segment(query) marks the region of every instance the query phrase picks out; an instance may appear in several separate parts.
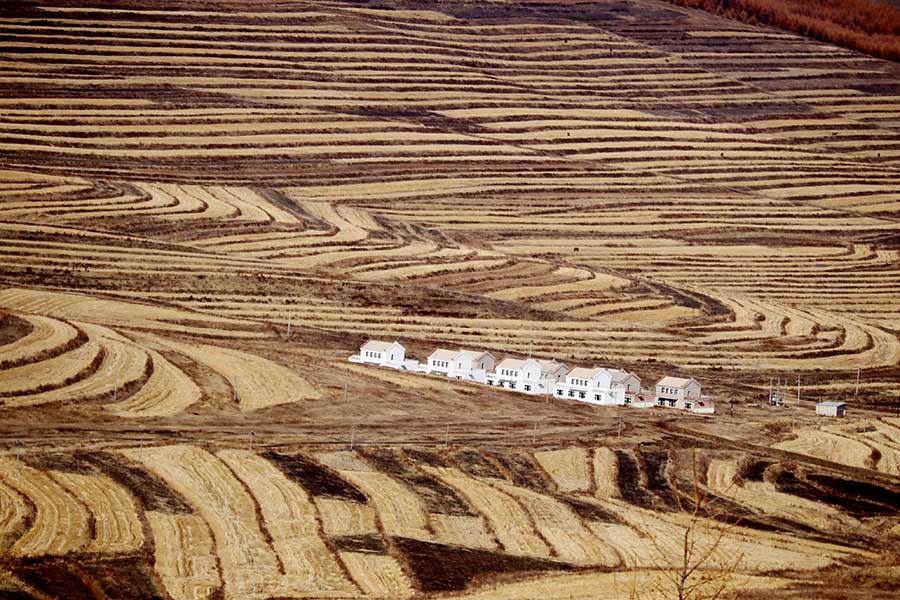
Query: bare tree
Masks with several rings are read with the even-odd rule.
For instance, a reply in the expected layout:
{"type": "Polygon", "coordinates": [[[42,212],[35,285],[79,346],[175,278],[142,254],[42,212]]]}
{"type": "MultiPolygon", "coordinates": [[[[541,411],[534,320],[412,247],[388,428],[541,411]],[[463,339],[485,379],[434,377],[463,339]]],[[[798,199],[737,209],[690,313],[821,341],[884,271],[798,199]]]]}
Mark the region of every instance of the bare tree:
{"type": "MultiPolygon", "coordinates": [[[[659,560],[661,576],[646,585],[644,591],[654,598],[668,598],[680,600],[717,600],[725,596],[737,574],[737,570],[743,558],[743,553],[730,556],[723,547],[727,536],[739,523],[739,519],[730,517],[720,507],[722,497],[712,494],[702,482],[695,449],[691,452],[691,489],[680,493],[676,490],[676,503],[682,512],[690,514],[687,522],[680,527],[677,550],[667,546],[650,534],[650,541],[659,560]]],[[[641,599],[643,592],[633,585],[631,599],[641,599]]]]}

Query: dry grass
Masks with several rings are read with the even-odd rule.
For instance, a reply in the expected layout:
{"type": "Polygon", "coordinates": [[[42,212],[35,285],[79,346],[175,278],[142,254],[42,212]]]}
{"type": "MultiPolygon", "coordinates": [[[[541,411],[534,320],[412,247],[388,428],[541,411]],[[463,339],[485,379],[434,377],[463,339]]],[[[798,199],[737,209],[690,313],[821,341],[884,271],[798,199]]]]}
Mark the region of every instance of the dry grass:
{"type": "MultiPolygon", "coordinates": [[[[84,549],[91,542],[90,523],[91,516],[86,507],[71,493],[46,474],[10,457],[0,457],[0,477],[6,485],[28,500],[33,507],[34,513],[28,528],[7,551],[14,556],[27,557],[47,555],[62,555],[84,549]]],[[[5,494],[5,499],[14,497],[5,494]]]]}
{"type": "Polygon", "coordinates": [[[175,600],[208,600],[222,585],[217,565],[214,542],[209,528],[203,519],[196,515],[173,515],[151,511],[145,513],[154,538],[155,571],[159,574],[167,593],[175,600]]]}
{"type": "Polygon", "coordinates": [[[239,406],[242,411],[252,411],[281,404],[307,401],[318,398],[319,394],[313,386],[291,369],[262,357],[249,354],[241,351],[203,344],[193,345],[160,338],[152,338],[154,342],[185,355],[218,371],[228,380],[232,387],[239,406]]]}
{"type": "Polygon", "coordinates": [[[490,528],[503,548],[507,553],[526,556],[547,557],[551,554],[550,550],[541,538],[536,535],[532,520],[515,498],[487,483],[468,476],[454,468],[423,468],[459,492],[474,507],[485,516],[490,528]]]}
{"type": "Polygon", "coordinates": [[[295,578],[299,585],[311,590],[339,592],[345,594],[351,594],[356,590],[346,579],[335,559],[320,537],[316,508],[305,492],[264,459],[245,451],[221,451],[217,456],[224,461],[252,492],[258,502],[267,527],[273,536],[272,544],[283,566],[286,577],[295,578]]]}
{"type": "MultiPolygon", "coordinates": [[[[679,536],[690,516],[677,508],[678,453],[663,453],[696,433],[710,452],[709,489],[725,495],[739,457],[725,446],[783,459],[768,448],[790,416],[799,437],[780,446],[797,451],[797,480],[747,480],[725,505],[748,520],[724,539],[722,561],[746,554],[748,575],[781,568],[798,590],[822,578],[812,570],[876,560],[848,543],[883,551],[880,533],[894,526],[886,477],[900,470],[899,423],[883,420],[814,429],[807,401],[788,416],[755,407],[773,375],[802,376],[802,398],[842,399],[853,387],[848,371],[863,369],[858,405],[893,403],[900,360],[896,184],[900,155],[895,68],[884,62],[793,36],[639,0],[610,11],[580,3],[439,3],[428,11],[390,0],[375,7],[340,1],[261,10],[241,0],[91,9],[49,0],[40,6],[18,2],[2,26],[6,50],[0,120],[0,308],[31,322],[30,335],[0,329],[0,414],[8,446],[22,440],[26,458],[0,460],[0,550],[11,549],[2,569],[41,568],[67,582],[117,577],[112,561],[155,570],[167,594],[179,599],[302,597],[624,597],[632,584],[650,588],[664,573],[641,570],[678,564],[679,536]],[[366,338],[400,339],[418,359],[438,345],[629,368],[649,382],[665,372],[696,375],[714,395],[736,394],[736,415],[705,419],[629,410],[623,439],[611,439],[619,409],[598,410],[561,399],[532,398],[345,362],[366,338]],[[811,496],[804,473],[824,469],[801,453],[834,461],[821,477],[843,478],[874,494],[840,510],[811,496]],[[374,459],[382,442],[396,450],[396,469],[374,459]],[[110,453],[84,470],[75,451],[110,453]],[[443,557],[433,581],[420,581],[432,556],[443,557]],[[265,453],[240,452],[251,430],[265,453]],[[352,428],[365,453],[345,452],[352,428]],[[599,569],[556,574],[575,565],[599,569]],[[117,483],[87,474],[96,467],[117,483]]],[[[779,577],[748,578],[747,588],[786,585],[779,577]]]]}
{"type": "Polygon", "coordinates": [[[428,519],[420,500],[410,489],[388,475],[372,470],[369,466],[357,464],[357,459],[349,456],[340,460],[333,460],[326,463],[333,467],[345,478],[366,494],[374,506],[381,526],[387,535],[417,539],[428,541],[433,538],[428,529],[428,519]]]}
{"type": "Polygon", "coordinates": [[[96,553],[124,553],[138,551],[144,543],[144,535],[134,499],[126,490],[104,475],[86,475],[75,473],[56,471],[48,474],[87,507],[93,517],[93,538],[85,551],[96,553]]]}
{"type": "Polygon", "coordinates": [[[141,462],[189,501],[208,524],[212,532],[226,592],[229,597],[263,598],[275,593],[289,593],[291,586],[283,587],[278,565],[278,558],[261,531],[256,514],[256,506],[241,483],[223,463],[207,452],[193,446],[168,446],[125,451],[124,455],[141,462]]]}
{"type": "Polygon", "coordinates": [[[342,500],[320,497],[316,497],[314,501],[322,522],[322,530],[325,535],[334,537],[364,535],[370,535],[378,533],[375,510],[370,506],[342,500]]]}
{"type": "Polygon", "coordinates": [[[376,554],[356,552],[340,552],[339,557],[346,567],[357,584],[363,591],[366,596],[377,598],[408,598],[414,594],[414,590],[410,581],[396,560],[391,556],[376,554]]]}
{"type": "Polygon", "coordinates": [[[535,459],[550,476],[560,491],[564,493],[581,492],[588,492],[592,486],[592,474],[588,458],[587,450],[582,448],[569,448],[555,451],[538,452],[534,454],[535,459]]]}

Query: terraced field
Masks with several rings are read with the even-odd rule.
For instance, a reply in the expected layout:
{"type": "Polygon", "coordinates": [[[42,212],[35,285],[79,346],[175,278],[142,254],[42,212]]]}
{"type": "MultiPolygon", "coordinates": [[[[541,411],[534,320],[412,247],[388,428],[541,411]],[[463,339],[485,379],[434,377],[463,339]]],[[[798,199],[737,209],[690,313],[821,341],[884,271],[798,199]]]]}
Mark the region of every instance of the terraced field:
{"type": "Polygon", "coordinates": [[[156,10],[153,4],[90,9],[68,2],[5,5],[0,152],[5,167],[0,183],[0,262],[8,285],[66,290],[174,306],[233,321],[283,326],[289,318],[319,331],[468,344],[503,352],[532,352],[572,361],[604,360],[634,366],[649,357],[698,373],[737,369],[742,385],[762,387],[773,373],[803,373],[808,393],[838,397],[853,385],[846,371],[865,370],[865,401],[886,400],[900,355],[898,312],[898,121],[898,66],[771,29],[755,28],[648,0],[630,4],[600,2],[576,8],[566,3],[396,4],[291,3],[262,13],[236,2],[222,2],[222,10],[156,10]]]}
{"type": "MultiPolygon", "coordinates": [[[[55,581],[71,578],[68,598],[89,598],[110,584],[102,570],[143,572],[145,588],[127,597],[218,598],[399,598],[426,592],[507,597],[509,577],[556,582],[580,598],[605,581],[610,569],[631,570],[635,579],[677,566],[694,483],[684,466],[692,461],[690,449],[616,449],[617,465],[603,475],[615,480],[615,494],[603,494],[590,457],[609,448],[559,448],[554,456],[569,455],[568,469],[543,470],[548,456],[518,451],[487,453],[474,463],[469,448],[424,451],[373,448],[359,453],[323,451],[255,453],[239,449],[209,450],[192,444],[82,451],[68,458],[43,452],[4,458],[0,475],[0,532],[7,541],[0,560],[11,575],[3,590],[14,583],[38,597],[53,596],[55,581]],[[336,531],[325,524],[337,504],[374,513],[375,528],[336,531]],[[589,476],[579,490],[571,489],[571,479],[589,476]],[[446,486],[447,495],[434,494],[446,486]]],[[[840,487],[854,481],[833,469],[800,469],[788,463],[761,462],[741,452],[719,452],[696,482],[723,505],[714,516],[741,522],[726,531],[717,560],[739,559],[740,583],[751,582],[751,588],[790,587],[829,567],[850,561],[865,562],[891,546],[878,538],[877,526],[900,509],[900,492],[889,484],[869,484],[864,494],[849,494],[840,487]],[[809,519],[825,510],[835,513],[832,519],[809,519]]],[[[626,593],[632,580],[625,576],[614,588],[626,593]]]]}
{"type": "Polygon", "coordinates": [[[736,520],[719,559],[737,559],[746,586],[784,598],[807,588],[859,595],[838,574],[849,568],[868,598],[899,584],[895,561],[900,464],[895,408],[900,355],[900,66],[770,28],[749,26],[659,1],[350,1],[144,0],[11,0],[0,9],[0,598],[105,598],[129,588],[136,598],[567,597],[624,597],[637,586],[651,596],[678,557],[677,538],[690,520],[688,450],[699,449],[705,491],[721,497],[722,515],[736,520]],[[715,420],[527,397],[458,382],[350,364],[345,360],[368,338],[398,339],[420,360],[438,345],[630,369],[648,386],[662,374],[694,376],[720,400],[715,420]],[[810,416],[813,401],[849,400],[854,421],[824,425],[810,416]],[[790,381],[790,408],[761,407],[773,377],[790,381]]]}

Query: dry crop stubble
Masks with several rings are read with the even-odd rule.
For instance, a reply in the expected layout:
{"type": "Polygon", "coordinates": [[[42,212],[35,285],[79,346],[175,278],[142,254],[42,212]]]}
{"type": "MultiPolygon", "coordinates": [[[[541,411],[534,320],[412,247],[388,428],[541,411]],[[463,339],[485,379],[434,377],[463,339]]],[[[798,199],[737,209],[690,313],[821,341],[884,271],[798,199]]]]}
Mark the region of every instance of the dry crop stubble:
{"type": "Polygon", "coordinates": [[[141,463],[187,499],[208,524],[213,534],[227,598],[265,598],[274,593],[289,593],[297,588],[284,586],[277,556],[262,532],[257,518],[256,504],[225,464],[203,450],[190,446],[168,446],[122,451],[126,456],[141,463]]]}
{"type": "Polygon", "coordinates": [[[160,577],[167,593],[175,600],[206,600],[212,597],[222,586],[215,550],[215,544],[208,526],[200,516],[191,514],[169,514],[153,511],[147,511],[146,516],[152,532],[154,541],[154,569],[160,577]]]}
{"type": "MultiPolygon", "coordinates": [[[[301,3],[264,11],[245,3],[188,2],[161,11],[135,6],[87,10],[50,1],[21,7],[1,27],[6,50],[0,149],[9,166],[0,173],[0,305],[43,323],[32,339],[0,350],[19,361],[49,357],[71,339],[50,339],[51,318],[67,327],[103,327],[125,336],[90,334],[106,353],[76,384],[51,376],[39,406],[3,407],[16,438],[73,444],[90,430],[90,444],[134,447],[136,418],[154,443],[210,443],[188,451],[146,450],[145,464],[188,498],[198,515],[152,513],[156,569],[174,599],[302,594],[272,572],[314,560],[283,548],[311,537],[311,513],[319,513],[322,538],[403,536],[538,557],[560,554],[583,564],[655,566],[645,528],[668,547],[683,520],[628,506],[623,463],[609,448],[589,448],[608,420],[563,399],[547,403],[415,375],[345,364],[364,338],[399,338],[416,356],[437,345],[628,367],[646,379],[674,370],[696,376],[715,394],[735,390],[739,401],[759,399],[773,371],[803,375],[803,398],[841,399],[852,388],[845,371],[863,369],[859,404],[893,401],[898,360],[896,219],[897,139],[896,71],[889,63],[802,39],[640,0],[611,10],[579,4],[440,3],[428,11],[389,0],[381,9],[344,2],[301,3]],[[527,446],[523,414],[541,410],[539,463],[552,481],[551,490],[478,475],[429,464],[430,473],[464,496],[481,517],[435,513],[433,498],[392,471],[341,455],[321,459],[372,497],[322,495],[295,471],[288,484],[255,458],[224,447],[249,428],[273,430],[268,442],[342,444],[355,416],[344,411],[345,402],[365,402],[385,442],[436,439],[435,415],[458,422],[453,435],[527,446]],[[109,390],[134,377],[140,355],[153,368],[147,380],[112,403],[109,390]],[[276,587],[259,590],[237,585],[245,572],[276,587]],[[296,327],[292,340],[275,339],[289,317],[296,327]],[[228,384],[238,389],[238,408],[226,402],[228,384]]],[[[622,595],[614,576],[593,572],[476,579],[461,595],[501,597],[622,595]]],[[[420,584],[390,542],[390,555],[339,548],[350,578],[372,596],[407,596],[420,584]]],[[[867,433],[822,430],[829,460],[871,467],[897,472],[888,423],[867,433]]],[[[768,542],[786,565],[819,564],[840,551],[803,542],[800,529],[775,536],[742,529],[730,552],[748,551],[759,570],[771,565],[758,550],[768,542]]],[[[752,481],[742,506],[773,518],[829,515],[826,505],[752,481]]],[[[46,521],[48,498],[35,503],[24,485],[0,501],[0,538],[18,540],[35,505],[46,521]]],[[[747,440],[744,424],[686,418],[685,427],[747,440]]],[[[665,416],[650,410],[628,418],[634,445],[665,416]]],[[[868,524],[836,516],[830,520],[861,540],[868,524]]],[[[746,425],[782,418],[747,407],[746,425]]],[[[649,586],[659,573],[639,572],[632,578],[649,586]]],[[[751,586],[781,585],[774,576],[751,586]]]]}
{"type": "Polygon", "coordinates": [[[507,553],[525,556],[548,557],[552,554],[545,542],[535,533],[533,521],[515,498],[487,483],[467,475],[455,468],[423,467],[425,471],[437,477],[456,490],[477,510],[485,516],[489,527],[507,553]]]}
{"type": "Polygon", "coordinates": [[[566,493],[579,492],[588,492],[592,486],[592,471],[587,459],[589,459],[587,450],[582,448],[568,448],[554,451],[535,452],[534,457],[540,466],[550,475],[560,492],[566,493]]]}
{"type": "Polygon", "coordinates": [[[62,555],[81,550],[91,541],[90,512],[78,499],[46,474],[14,458],[6,456],[0,458],[0,477],[6,485],[26,498],[34,508],[34,514],[28,528],[8,551],[14,556],[25,557],[48,555],[62,555]]]}
{"type": "Polygon", "coordinates": [[[246,485],[257,500],[267,527],[273,536],[272,544],[284,566],[285,574],[306,583],[310,590],[332,591],[351,595],[356,590],[346,579],[331,552],[321,539],[315,506],[301,488],[289,480],[277,469],[260,457],[245,451],[221,451],[217,454],[246,485]]]}
{"type": "Polygon", "coordinates": [[[123,553],[137,551],[144,542],[142,527],[133,498],[126,490],[104,475],[86,475],[69,472],[52,471],[48,474],[63,486],[88,508],[93,518],[93,538],[85,551],[96,553],[123,553]]]}

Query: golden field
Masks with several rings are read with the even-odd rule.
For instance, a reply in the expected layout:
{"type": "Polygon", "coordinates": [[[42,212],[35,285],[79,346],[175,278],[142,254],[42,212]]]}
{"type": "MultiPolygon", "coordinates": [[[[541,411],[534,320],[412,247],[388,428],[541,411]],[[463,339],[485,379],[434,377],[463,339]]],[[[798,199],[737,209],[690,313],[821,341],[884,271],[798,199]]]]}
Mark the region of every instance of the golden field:
{"type": "Polygon", "coordinates": [[[736,565],[726,592],[753,598],[889,597],[900,584],[900,423],[896,415],[900,353],[900,66],[770,28],[754,27],[653,0],[591,2],[272,2],[263,7],[245,0],[85,2],[4,2],[0,13],[0,598],[274,599],[287,598],[662,598],[678,565],[680,535],[693,523],[714,537],[717,523],[731,524],[704,573],[736,565]],[[421,361],[437,346],[627,368],[649,385],[664,374],[695,376],[719,400],[716,417],[597,407],[347,363],[367,338],[398,339],[421,361]],[[848,400],[851,419],[825,423],[811,414],[815,400],[848,400]],[[762,406],[774,377],[789,380],[787,408],[762,406]],[[691,520],[696,490],[716,499],[716,509],[691,520]]]}

